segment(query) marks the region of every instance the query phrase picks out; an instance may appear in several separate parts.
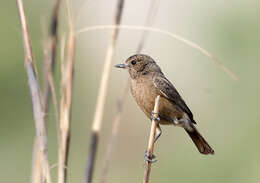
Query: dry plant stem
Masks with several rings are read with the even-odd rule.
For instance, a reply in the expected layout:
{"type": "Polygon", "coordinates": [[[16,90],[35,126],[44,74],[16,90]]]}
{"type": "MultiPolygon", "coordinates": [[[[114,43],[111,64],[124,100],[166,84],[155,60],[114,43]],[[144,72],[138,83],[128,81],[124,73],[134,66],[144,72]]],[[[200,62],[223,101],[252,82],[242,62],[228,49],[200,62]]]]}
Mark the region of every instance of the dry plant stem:
{"type": "Polygon", "coordinates": [[[234,80],[238,80],[238,77],[227,67],[217,58],[214,56],[208,51],[197,44],[183,37],[173,33],[158,28],[150,27],[139,26],[125,25],[117,25],[119,26],[113,25],[102,25],[98,26],[94,26],[81,29],[76,32],[77,35],[82,33],[85,32],[96,30],[111,29],[115,28],[115,27],[119,29],[141,30],[145,30],[160,33],[166,35],[183,43],[197,50],[209,58],[213,61],[226,73],[234,80]]]}
{"type": "MultiPolygon", "coordinates": [[[[111,64],[113,59],[115,50],[116,42],[118,34],[118,29],[114,27],[111,34],[110,41],[106,56],[104,67],[100,84],[97,102],[95,112],[92,128],[92,132],[90,142],[90,147],[87,165],[86,172],[86,183],[91,183],[93,174],[96,156],[98,145],[99,132],[101,128],[105,102],[107,91],[108,80],[109,80],[111,64]]],[[[120,24],[121,17],[124,3],[124,0],[118,0],[117,5],[114,23],[116,25],[120,24]]]]}
{"type": "MultiPolygon", "coordinates": [[[[129,90],[130,80],[128,80],[125,87],[122,95],[118,100],[117,111],[113,122],[112,133],[111,139],[107,147],[107,149],[103,167],[101,176],[100,183],[105,183],[108,172],[109,165],[112,155],[113,150],[117,139],[117,134],[118,134],[121,117],[123,109],[126,99],[127,95],[129,90]]],[[[145,26],[148,26],[152,24],[155,16],[158,9],[158,7],[157,5],[159,1],[157,0],[152,0],[149,8],[147,16],[145,22],[145,26]]],[[[146,31],[143,31],[140,41],[137,47],[137,51],[135,52],[139,53],[142,51],[146,41],[148,35],[146,31]]]]}
{"type": "Polygon", "coordinates": [[[75,42],[76,42],[73,29],[73,25],[70,8],[69,1],[70,0],[67,0],[66,3],[68,18],[68,24],[69,28],[67,45],[66,54],[66,62],[61,64],[62,69],[61,84],[61,98],[60,113],[59,136],[59,140],[58,159],[59,163],[58,170],[58,183],[66,183],[67,177],[68,154],[69,150],[70,136],[70,123],[71,117],[72,95],[73,84],[74,72],[74,66],[75,46],[75,42]]]}
{"type": "MultiPolygon", "coordinates": [[[[55,90],[54,85],[53,77],[53,73],[55,65],[55,61],[56,51],[58,39],[57,29],[58,25],[58,17],[61,1],[62,0],[57,0],[55,6],[53,10],[53,16],[51,22],[51,32],[50,37],[45,37],[46,39],[44,43],[44,55],[43,76],[43,107],[44,119],[45,127],[46,129],[47,118],[48,120],[48,115],[50,92],[52,93],[53,100],[55,111],[57,124],[58,122],[58,114],[57,99],[55,90]]],[[[39,170],[41,167],[39,148],[37,145],[38,145],[37,140],[35,140],[34,146],[32,168],[32,181],[30,182],[40,182],[42,178],[42,175],[41,175],[39,170]]]]}
{"type": "Polygon", "coordinates": [[[60,183],[65,183],[66,181],[67,174],[68,154],[69,150],[70,134],[70,126],[71,114],[72,94],[73,82],[74,64],[75,38],[72,32],[70,32],[69,35],[68,39],[67,52],[67,59],[65,65],[65,70],[63,75],[62,73],[61,90],[61,99],[60,114],[59,135],[59,154],[58,181],[60,183]]]}
{"type": "MultiPolygon", "coordinates": [[[[57,47],[58,39],[58,30],[57,32],[59,20],[58,18],[61,2],[61,0],[56,0],[56,3],[53,10],[53,13],[51,21],[50,32],[50,38],[47,39],[46,48],[45,60],[44,64],[43,81],[43,107],[45,115],[45,123],[47,120],[47,116],[49,105],[50,92],[54,90],[53,78],[53,74],[55,66],[56,51],[57,47]]],[[[55,100],[54,101],[54,103],[58,103],[55,100]]]]}
{"type": "MultiPolygon", "coordinates": [[[[155,120],[155,118],[159,118],[158,117],[159,108],[160,96],[158,95],[155,100],[154,110],[154,120],[153,118],[152,123],[150,133],[149,141],[147,151],[150,159],[152,159],[154,147],[154,142],[155,138],[156,128],[158,121],[155,120]]],[[[143,183],[148,183],[149,181],[150,176],[151,168],[152,163],[149,161],[147,161],[147,164],[144,176],[143,183]]]]}
{"type": "MultiPolygon", "coordinates": [[[[50,175],[48,160],[47,141],[46,130],[44,123],[44,115],[41,102],[40,90],[39,87],[36,73],[36,69],[35,65],[31,46],[31,42],[28,29],[24,11],[23,4],[22,0],[17,0],[17,4],[22,28],[23,42],[24,46],[25,64],[26,69],[29,82],[29,85],[32,101],[34,118],[35,124],[37,141],[39,145],[41,163],[43,168],[39,169],[39,170],[43,176],[43,178],[42,182],[46,182],[49,183],[51,182],[50,175]]],[[[38,172],[33,172],[36,173],[40,173],[38,172]]]]}
{"type": "Polygon", "coordinates": [[[41,151],[40,153],[37,137],[35,137],[34,140],[33,155],[32,162],[31,179],[31,183],[37,183],[41,182],[42,179],[43,181],[43,175],[41,170],[42,168],[41,155],[41,151]]]}
{"type": "Polygon", "coordinates": [[[111,140],[110,140],[108,145],[106,154],[104,164],[102,171],[100,183],[105,183],[108,171],[109,165],[110,160],[112,155],[113,149],[115,145],[117,138],[117,134],[118,134],[121,117],[122,112],[127,96],[129,88],[129,81],[130,83],[129,79],[128,81],[125,88],[123,92],[123,95],[119,98],[117,106],[117,111],[114,120],[112,130],[112,135],[111,140]]]}
{"type": "Polygon", "coordinates": [[[43,105],[45,116],[45,123],[47,122],[48,118],[48,113],[50,97],[50,93],[52,94],[52,98],[54,107],[55,114],[57,125],[59,120],[58,108],[57,99],[54,82],[54,73],[56,61],[56,56],[58,41],[58,33],[59,17],[59,13],[61,4],[61,0],[56,0],[56,3],[53,10],[53,13],[50,26],[50,36],[47,40],[45,47],[46,52],[45,57],[44,67],[43,74],[43,85],[43,105]]]}
{"type": "MultiPolygon", "coordinates": [[[[32,158],[32,162],[31,177],[31,183],[37,183],[44,179],[43,176],[41,169],[42,168],[41,155],[39,147],[39,144],[37,140],[37,136],[35,136],[34,141],[32,158]]],[[[44,29],[43,30],[43,36],[44,48],[45,48],[45,44],[46,44],[45,40],[46,36],[44,29]]],[[[43,52],[44,50],[44,55],[46,54],[46,50],[44,49],[43,52]]],[[[44,27],[46,26],[41,26],[44,27]]],[[[46,124],[45,127],[46,129],[46,124]]],[[[44,106],[43,107],[44,109],[44,106]]]]}
{"type": "Polygon", "coordinates": [[[65,63],[65,55],[66,41],[66,34],[64,33],[61,38],[60,49],[60,54],[61,68],[61,75],[64,75],[65,71],[65,67],[64,69],[65,63]]]}

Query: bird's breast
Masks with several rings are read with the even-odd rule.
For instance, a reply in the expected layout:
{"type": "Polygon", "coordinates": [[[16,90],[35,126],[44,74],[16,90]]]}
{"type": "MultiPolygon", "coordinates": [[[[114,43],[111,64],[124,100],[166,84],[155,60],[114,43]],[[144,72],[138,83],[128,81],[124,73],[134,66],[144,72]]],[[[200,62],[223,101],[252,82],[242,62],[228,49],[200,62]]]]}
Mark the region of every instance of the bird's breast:
{"type": "Polygon", "coordinates": [[[151,80],[144,78],[140,79],[131,81],[131,92],[134,98],[141,109],[146,115],[150,118],[152,110],[153,110],[155,99],[158,94],[156,91],[156,89],[151,80]]]}
{"type": "MultiPolygon", "coordinates": [[[[140,78],[142,79],[135,80],[131,80],[131,84],[130,86],[132,95],[141,109],[146,115],[147,117],[151,119],[151,115],[154,108],[155,98],[159,95],[161,95],[160,91],[155,87],[152,80],[144,78],[140,78]]],[[[159,109],[159,114],[160,114],[168,118],[172,119],[175,117],[180,117],[184,114],[183,113],[179,111],[177,107],[169,101],[169,100],[162,96],[160,100],[159,109]]],[[[163,124],[171,124],[171,122],[162,118],[161,117],[160,123],[163,124]]]]}

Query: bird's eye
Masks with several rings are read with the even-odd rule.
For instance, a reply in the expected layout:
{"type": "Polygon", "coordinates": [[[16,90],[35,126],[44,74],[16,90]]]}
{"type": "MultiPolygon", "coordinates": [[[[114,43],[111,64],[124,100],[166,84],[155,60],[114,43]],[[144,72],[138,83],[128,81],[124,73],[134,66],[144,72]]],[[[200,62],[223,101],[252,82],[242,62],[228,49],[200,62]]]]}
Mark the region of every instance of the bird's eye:
{"type": "Polygon", "coordinates": [[[137,64],[136,63],[135,59],[134,61],[131,61],[132,66],[133,65],[137,64]]]}

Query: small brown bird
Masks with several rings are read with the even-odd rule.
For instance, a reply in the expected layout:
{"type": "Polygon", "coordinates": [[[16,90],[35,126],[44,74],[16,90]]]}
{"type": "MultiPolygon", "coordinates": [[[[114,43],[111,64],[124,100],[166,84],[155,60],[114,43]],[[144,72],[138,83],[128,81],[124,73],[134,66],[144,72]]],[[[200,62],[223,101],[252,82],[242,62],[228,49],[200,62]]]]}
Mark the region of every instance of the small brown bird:
{"type": "Polygon", "coordinates": [[[153,110],[155,99],[159,94],[161,97],[159,107],[159,123],[157,123],[155,141],[158,139],[162,132],[159,124],[166,125],[173,125],[183,127],[190,137],[196,146],[200,153],[205,154],[214,154],[214,151],[207,142],[201,135],[198,131],[195,126],[196,122],[193,118],[193,114],[185,103],[184,101],[170,81],[165,77],[160,68],[156,63],[150,56],[142,54],[137,54],[128,58],[125,62],[125,64],[119,64],[114,67],[128,69],[130,76],[130,82],[131,92],[137,103],[148,118],[153,119],[153,110]]]}

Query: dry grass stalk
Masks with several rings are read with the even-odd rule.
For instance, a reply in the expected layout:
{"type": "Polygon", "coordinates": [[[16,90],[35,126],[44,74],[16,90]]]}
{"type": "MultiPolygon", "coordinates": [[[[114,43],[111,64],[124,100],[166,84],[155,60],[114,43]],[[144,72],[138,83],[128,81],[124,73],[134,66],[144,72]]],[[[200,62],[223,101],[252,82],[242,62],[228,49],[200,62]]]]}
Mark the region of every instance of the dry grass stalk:
{"type": "Polygon", "coordinates": [[[60,114],[59,135],[59,157],[58,178],[58,182],[61,183],[65,183],[66,181],[67,168],[68,160],[69,145],[70,139],[70,127],[71,113],[72,95],[73,79],[74,63],[75,39],[73,35],[69,34],[68,40],[67,51],[67,57],[65,65],[65,71],[63,75],[62,73],[61,90],[61,97],[60,114]]]}
{"type": "Polygon", "coordinates": [[[59,140],[58,159],[59,163],[58,170],[58,183],[65,183],[67,179],[67,173],[68,157],[70,137],[70,122],[71,118],[72,96],[73,83],[74,73],[74,67],[75,45],[76,41],[75,39],[72,20],[70,7],[69,0],[67,0],[66,3],[68,18],[68,24],[69,28],[67,46],[66,51],[66,61],[61,64],[62,75],[61,78],[61,96],[60,113],[59,136],[59,140]]]}
{"type": "Polygon", "coordinates": [[[141,26],[125,25],[101,25],[99,26],[94,26],[80,29],[75,33],[78,35],[84,32],[93,31],[95,30],[112,29],[116,28],[121,29],[140,30],[145,30],[160,33],[166,35],[183,43],[197,50],[201,53],[209,58],[213,61],[226,73],[234,80],[238,80],[238,77],[226,66],[216,57],[214,56],[208,51],[197,44],[181,36],[158,28],[141,26]]]}
{"type": "MultiPolygon", "coordinates": [[[[106,153],[103,167],[101,176],[100,183],[105,183],[108,172],[110,160],[111,160],[112,154],[116,141],[119,129],[120,122],[123,109],[126,99],[129,90],[130,80],[128,80],[125,87],[122,95],[118,100],[117,109],[113,123],[112,128],[112,135],[110,140],[108,144],[106,153]]],[[[158,9],[158,5],[159,1],[157,0],[152,0],[146,18],[145,22],[145,26],[149,26],[152,25],[155,16],[158,9]]],[[[136,53],[140,53],[142,51],[146,41],[148,35],[147,31],[143,31],[141,38],[137,47],[137,49],[136,53]]]]}
{"type": "MultiPolygon", "coordinates": [[[[51,21],[51,26],[50,37],[47,37],[46,33],[45,35],[44,33],[44,55],[43,76],[43,107],[44,117],[45,129],[47,125],[47,124],[49,105],[50,95],[50,91],[52,94],[53,100],[56,117],[56,121],[58,122],[58,114],[57,99],[54,85],[53,74],[54,69],[55,65],[56,50],[58,41],[58,35],[57,31],[58,25],[58,17],[60,8],[61,0],[57,0],[53,10],[53,15],[51,21]]],[[[32,182],[40,182],[42,178],[42,175],[41,175],[39,170],[37,169],[41,168],[40,155],[37,140],[35,140],[34,146],[32,168],[32,182]]]]}
{"type": "Polygon", "coordinates": [[[37,137],[34,138],[34,143],[32,159],[32,163],[31,178],[31,183],[39,183],[44,179],[43,176],[41,169],[42,169],[41,155],[41,151],[40,153],[37,137]]]}
{"type": "MultiPolygon", "coordinates": [[[[106,56],[104,67],[102,74],[98,96],[95,112],[92,128],[92,132],[90,142],[90,148],[87,165],[86,174],[86,181],[87,183],[91,183],[92,182],[92,178],[94,167],[96,156],[97,151],[98,141],[99,132],[101,128],[105,102],[107,91],[108,80],[110,75],[110,71],[111,65],[114,55],[117,37],[118,35],[118,30],[116,27],[111,31],[110,41],[106,56]]],[[[124,0],[118,0],[117,5],[114,23],[116,25],[120,24],[121,17],[124,3],[124,0]]]]}
{"type": "MultiPolygon", "coordinates": [[[[61,4],[61,0],[56,0],[56,3],[53,10],[53,13],[51,21],[50,32],[50,36],[47,41],[45,45],[46,52],[45,57],[43,77],[43,105],[44,113],[47,114],[48,112],[49,104],[50,92],[52,91],[53,95],[55,92],[53,93],[54,88],[53,79],[53,74],[55,66],[56,52],[58,41],[58,30],[57,32],[59,21],[58,22],[60,6],[61,4]]],[[[45,123],[47,120],[47,115],[45,115],[45,123]]]]}
{"type": "MultiPolygon", "coordinates": [[[[41,159],[41,155],[39,147],[39,144],[37,140],[37,136],[35,136],[34,141],[32,159],[31,179],[31,183],[36,183],[41,182],[42,179],[43,181],[43,175],[41,170],[42,166],[41,159]]],[[[43,48],[44,56],[46,53],[45,45],[46,43],[46,39],[44,38],[47,38],[46,33],[43,28],[43,48]]],[[[46,130],[47,128],[45,119],[46,115],[44,115],[44,123],[46,130]]],[[[42,28],[46,27],[43,24],[42,28]]],[[[44,104],[43,106],[43,111],[44,109],[44,104]]]]}
{"type": "Polygon", "coordinates": [[[44,123],[44,115],[42,106],[41,101],[40,91],[38,83],[38,81],[36,73],[36,69],[34,61],[29,33],[27,24],[22,0],[17,0],[17,5],[19,12],[20,19],[21,23],[23,39],[24,50],[25,60],[25,65],[29,82],[29,86],[31,95],[35,125],[36,131],[37,142],[39,146],[40,158],[42,167],[38,170],[41,172],[33,172],[43,176],[41,177],[44,178],[40,181],[49,183],[51,182],[48,158],[47,142],[46,129],[44,123]]]}
{"type": "Polygon", "coordinates": [[[119,98],[117,106],[117,110],[113,123],[112,131],[112,135],[108,145],[106,154],[103,167],[101,176],[100,183],[105,183],[108,171],[110,159],[111,159],[112,154],[117,138],[117,134],[118,134],[121,117],[121,116],[123,109],[127,96],[129,88],[129,79],[128,81],[125,88],[123,92],[123,95],[119,98]]]}
{"type": "MultiPolygon", "coordinates": [[[[156,132],[156,128],[158,121],[157,121],[154,119],[153,118],[152,123],[150,133],[149,141],[147,151],[150,160],[153,156],[154,144],[155,136],[156,132]]],[[[144,176],[143,183],[148,183],[149,181],[151,169],[152,162],[148,161],[147,160],[147,164],[144,176]]],[[[159,95],[158,95],[155,100],[154,110],[154,118],[159,118],[158,117],[159,107],[160,97],[159,95]]]]}

